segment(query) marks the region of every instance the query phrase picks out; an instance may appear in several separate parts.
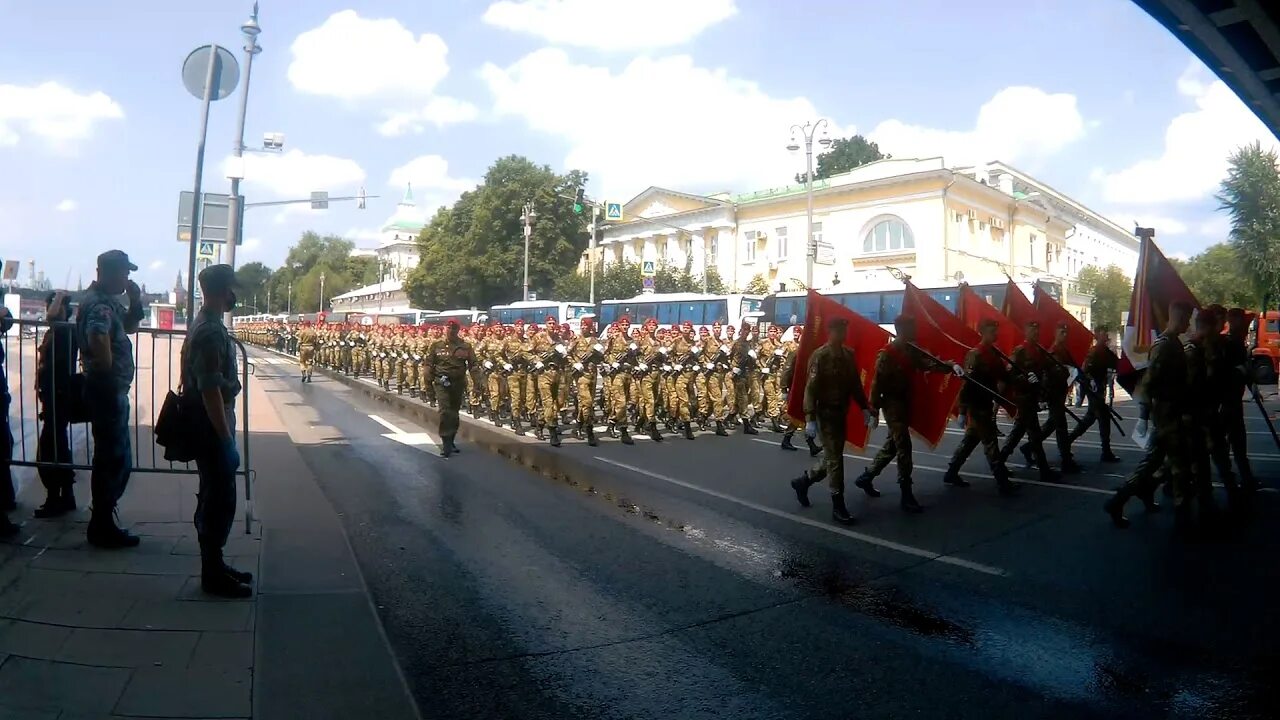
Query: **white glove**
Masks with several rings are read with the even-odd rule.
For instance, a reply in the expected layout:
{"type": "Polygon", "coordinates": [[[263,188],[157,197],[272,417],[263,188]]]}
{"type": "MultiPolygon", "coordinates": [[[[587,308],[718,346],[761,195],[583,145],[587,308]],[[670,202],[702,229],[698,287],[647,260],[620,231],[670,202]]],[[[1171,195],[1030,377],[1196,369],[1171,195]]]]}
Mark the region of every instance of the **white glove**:
{"type": "Polygon", "coordinates": [[[413,357],[415,361],[419,361],[422,359],[420,355],[416,355],[416,353],[413,357]]]}
{"type": "Polygon", "coordinates": [[[1149,429],[1149,422],[1145,419],[1139,419],[1134,430],[1134,434],[1138,436],[1146,436],[1149,429]]]}
{"type": "Polygon", "coordinates": [[[604,349],[604,348],[600,343],[596,343],[591,347],[597,352],[603,353],[604,349]]]}
{"type": "Polygon", "coordinates": [[[771,372],[769,368],[766,367],[761,370],[762,374],[767,375],[771,372]]]}
{"type": "Polygon", "coordinates": [[[878,428],[879,421],[879,417],[877,413],[873,413],[872,411],[863,409],[864,422],[865,422],[867,428],[872,429],[878,428]]]}
{"type": "Polygon", "coordinates": [[[670,370],[672,365],[668,364],[664,364],[661,366],[661,370],[665,372],[670,370]]]}
{"type": "Polygon", "coordinates": [[[553,347],[559,355],[563,355],[567,354],[567,350],[564,344],[558,344],[553,347]]]}
{"type": "Polygon", "coordinates": [[[668,348],[664,346],[663,347],[659,347],[659,352],[665,355],[669,352],[669,348],[668,348]]]}
{"type": "Polygon", "coordinates": [[[961,365],[953,363],[951,367],[953,374],[958,377],[963,377],[965,373],[963,368],[961,365]]]}
{"type": "MultiPolygon", "coordinates": [[[[648,367],[646,363],[639,363],[637,367],[639,371],[643,372],[647,371],[648,367]]],[[[617,368],[618,364],[614,362],[614,367],[617,368]]]]}
{"type": "Polygon", "coordinates": [[[583,371],[584,367],[582,363],[580,362],[576,362],[573,364],[573,368],[578,371],[583,371]]]}
{"type": "Polygon", "coordinates": [[[541,369],[544,367],[544,363],[540,361],[536,361],[535,364],[535,369],[541,369]]]}
{"type": "Polygon", "coordinates": [[[616,370],[620,368],[620,363],[618,362],[614,362],[612,363],[612,367],[615,371],[616,370]]]}
{"type": "Polygon", "coordinates": [[[638,347],[636,343],[633,342],[628,345],[628,347],[631,351],[635,351],[639,348],[638,347]]]}
{"type": "Polygon", "coordinates": [[[1027,373],[1026,376],[1027,382],[1031,384],[1037,384],[1039,380],[1035,373],[1027,373]]]}
{"type": "Polygon", "coordinates": [[[774,355],[780,357],[782,357],[785,353],[784,349],[779,348],[774,351],[774,355]]]}
{"type": "Polygon", "coordinates": [[[749,351],[748,349],[748,355],[753,359],[757,358],[757,354],[755,350],[754,349],[750,349],[749,351]]]}
{"type": "Polygon", "coordinates": [[[674,371],[678,372],[682,372],[684,368],[683,364],[678,364],[673,366],[674,371]]]}
{"type": "Polygon", "coordinates": [[[715,369],[715,364],[713,363],[706,363],[705,365],[706,369],[710,371],[715,369]]]}
{"type": "Polygon", "coordinates": [[[439,380],[440,384],[445,387],[450,387],[451,385],[449,378],[446,376],[441,376],[439,380]]]}
{"type": "Polygon", "coordinates": [[[817,434],[817,423],[814,421],[808,421],[805,426],[804,432],[806,437],[811,438],[816,438],[817,434]]]}
{"type": "Polygon", "coordinates": [[[509,363],[504,363],[503,367],[505,371],[509,371],[508,372],[513,370],[513,366],[509,363]]]}
{"type": "Polygon", "coordinates": [[[483,366],[487,369],[492,369],[493,365],[494,364],[490,361],[486,360],[485,362],[484,360],[483,366]]]}
{"type": "Polygon", "coordinates": [[[741,370],[742,369],[734,367],[736,368],[733,368],[732,373],[735,375],[739,375],[741,374],[741,370]]]}
{"type": "Polygon", "coordinates": [[[728,355],[731,348],[727,345],[721,345],[719,349],[722,354],[728,355]]]}

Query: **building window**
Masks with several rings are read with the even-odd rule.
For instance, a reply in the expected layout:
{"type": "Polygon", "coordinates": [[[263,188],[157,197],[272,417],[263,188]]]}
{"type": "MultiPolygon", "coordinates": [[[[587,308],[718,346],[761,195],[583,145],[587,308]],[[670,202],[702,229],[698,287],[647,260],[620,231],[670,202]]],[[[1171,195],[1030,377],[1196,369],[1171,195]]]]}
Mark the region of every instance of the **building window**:
{"type": "Polygon", "coordinates": [[[777,243],[777,250],[776,255],[778,260],[785,260],[788,256],[789,252],[788,241],[788,227],[777,227],[775,232],[777,243]]]}
{"type": "Polygon", "coordinates": [[[757,239],[757,231],[746,231],[744,234],[744,262],[749,264],[754,263],[756,259],[757,239]]]}
{"type": "Polygon", "coordinates": [[[718,260],[719,239],[718,238],[712,238],[709,242],[708,255],[708,259],[711,264],[716,264],[718,260]]]}
{"type": "Polygon", "coordinates": [[[863,248],[863,253],[875,253],[896,251],[915,248],[913,235],[909,227],[900,219],[896,217],[889,217],[878,222],[869,229],[864,237],[863,248]]]}

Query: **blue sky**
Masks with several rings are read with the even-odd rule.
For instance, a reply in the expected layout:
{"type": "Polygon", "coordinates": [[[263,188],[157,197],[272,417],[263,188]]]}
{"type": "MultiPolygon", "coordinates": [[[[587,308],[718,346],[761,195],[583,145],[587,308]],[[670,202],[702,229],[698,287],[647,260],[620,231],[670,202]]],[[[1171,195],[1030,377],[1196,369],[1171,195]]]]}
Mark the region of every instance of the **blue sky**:
{"type": "MultiPolygon", "coordinates": [[[[277,264],[303,229],[342,234],[369,246],[410,179],[426,207],[449,202],[499,156],[515,152],[562,170],[574,166],[592,174],[591,195],[624,199],[653,183],[694,192],[741,191],[783,184],[804,162],[784,151],[790,123],[826,116],[840,131],[866,133],[897,157],[943,155],[949,165],[996,159],[1012,163],[1125,226],[1135,220],[1157,227],[1167,253],[1193,253],[1225,237],[1226,226],[1212,197],[1227,151],[1255,139],[1275,144],[1260,123],[1179,42],[1128,0],[1027,0],[1020,3],[932,0],[422,0],[379,0],[353,5],[327,0],[265,0],[260,13],[262,52],[255,58],[245,144],[254,147],[268,130],[286,134],[286,154],[250,157],[243,190],[249,202],[306,196],[311,189],[351,195],[362,185],[376,195],[366,211],[334,204],[328,211],[257,209],[249,211],[241,259],[277,264]]],[[[170,287],[187,254],[174,235],[177,193],[192,186],[200,105],[180,84],[181,62],[194,47],[214,41],[237,51],[251,3],[171,0],[0,2],[0,258],[34,258],[57,286],[91,278],[95,254],[111,246],[127,250],[142,268],[138,276],[152,288],[170,287]]],[[[205,190],[226,192],[224,161],[232,146],[236,96],[214,104],[209,130],[205,190]]]]}

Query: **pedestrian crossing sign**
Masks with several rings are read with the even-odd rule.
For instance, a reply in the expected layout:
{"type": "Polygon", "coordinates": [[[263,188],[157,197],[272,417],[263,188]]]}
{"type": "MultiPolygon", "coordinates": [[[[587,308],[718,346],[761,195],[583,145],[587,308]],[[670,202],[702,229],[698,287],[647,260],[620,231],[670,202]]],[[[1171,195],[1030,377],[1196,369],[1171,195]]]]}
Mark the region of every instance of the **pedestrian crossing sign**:
{"type": "Polygon", "coordinates": [[[213,242],[205,242],[201,241],[199,245],[197,257],[204,258],[213,259],[216,255],[215,247],[213,242]]]}
{"type": "Polygon", "coordinates": [[[642,261],[642,275],[646,277],[651,277],[656,274],[655,261],[642,261]]]}
{"type": "Polygon", "coordinates": [[[621,222],[623,219],[623,213],[622,204],[617,202],[605,202],[605,219],[608,221],[612,221],[621,222]]]}

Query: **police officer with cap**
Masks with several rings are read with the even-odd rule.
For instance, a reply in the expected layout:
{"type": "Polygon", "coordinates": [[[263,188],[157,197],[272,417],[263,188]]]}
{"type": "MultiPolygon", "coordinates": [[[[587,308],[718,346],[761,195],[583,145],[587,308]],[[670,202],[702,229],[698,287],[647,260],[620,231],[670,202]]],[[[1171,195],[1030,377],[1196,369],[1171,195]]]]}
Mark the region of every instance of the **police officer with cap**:
{"type": "Polygon", "coordinates": [[[242,598],[251,596],[252,574],[229,567],[224,561],[223,550],[232,527],[236,510],[236,474],[241,460],[236,441],[235,401],[242,389],[237,367],[236,348],[221,318],[235,307],[238,283],[231,265],[219,264],[207,267],[198,276],[203,295],[203,304],[189,330],[182,350],[182,382],[186,393],[197,393],[213,433],[204,435],[208,440],[199,450],[195,460],[199,476],[199,486],[194,521],[201,552],[203,591],[214,596],[242,598]]]}

